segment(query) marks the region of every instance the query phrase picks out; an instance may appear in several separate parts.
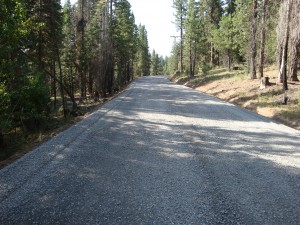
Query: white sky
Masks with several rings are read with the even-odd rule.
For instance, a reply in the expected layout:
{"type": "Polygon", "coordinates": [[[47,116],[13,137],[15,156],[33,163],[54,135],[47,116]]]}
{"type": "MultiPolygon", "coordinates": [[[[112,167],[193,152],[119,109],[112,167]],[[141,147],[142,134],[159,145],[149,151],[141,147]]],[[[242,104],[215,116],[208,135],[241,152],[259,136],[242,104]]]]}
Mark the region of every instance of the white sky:
{"type": "MultiPolygon", "coordinates": [[[[172,22],[174,20],[172,4],[173,4],[173,0],[127,0],[131,3],[133,13],[135,16],[136,24],[139,25],[140,23],[145,26],[148,33],[148,37],[150,52],[151,53],[153,49],[160,55],[165,56],[169,56],[171,51],[174,39],[169,36],[177,35],[177,32],[175,26],[172,22]]],[[[71,0],[72,3],[76,2],[76,0],[71,0]]],[[[61,0],[62,3],[66,0],[61,0]]]]}
{"type": "Polygon", "coordinates": [[[132,10],[135,16],[136,24],[142,23],[141,24],[145,25],[148,33],[148,37],[149,45],[151,53],[153,48],[160,55],[166,56],[170,55],[174,39],[169,36],[177,35],[175,25],[171,22],[175,20],[173,14],[173,7],[172,9],[173,0],[128,0],[132,6],[132,10]]]}

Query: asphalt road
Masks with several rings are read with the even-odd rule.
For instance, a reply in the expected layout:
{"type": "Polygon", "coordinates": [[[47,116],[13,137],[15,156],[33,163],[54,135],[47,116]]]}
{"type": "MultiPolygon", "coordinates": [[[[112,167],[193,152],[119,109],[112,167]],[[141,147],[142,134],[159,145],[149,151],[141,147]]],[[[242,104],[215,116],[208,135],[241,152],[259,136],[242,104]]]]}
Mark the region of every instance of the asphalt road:
{"type": "Polygon", "coordinates": [[[256,224],[300,224],[300,135],[297,131],[227,103],[185,87],[173,84],[164,77],[147,77],[136,80],[125,93],[102,107],[92,115],[31,152],[16,162],[0,171],[0,224],[65,224],[122,224],[256,224]]]}

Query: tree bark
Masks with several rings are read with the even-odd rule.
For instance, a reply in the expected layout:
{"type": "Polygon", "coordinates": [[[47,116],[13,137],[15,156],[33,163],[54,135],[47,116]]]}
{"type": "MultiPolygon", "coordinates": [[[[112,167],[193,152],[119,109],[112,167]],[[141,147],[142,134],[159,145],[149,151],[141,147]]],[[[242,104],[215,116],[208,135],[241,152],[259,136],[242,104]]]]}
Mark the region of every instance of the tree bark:
{"type": "Polygon", "coordinates": [[[285,34],[283,50],[282,56],[282,60],[281,64],[280,73],[279,77],[282,77],[283,83],[283,91],[288,90],[287,77],[287,66],[288,52],[289,36],[291,11],[293,2],[293,0],[288,0],[287,19],[287,24],[285,34]]]}
{"type": "Polygon", "coordinates": [[[257,23],[257,0],[253,0],[252,18],[252,34],[251,47],[251,51],[250,68],[250,75],[251,79],[255,79],[257,78],[256,71],[256,58],[257,54],[256,43],[257,23]]]}
{"type": "Polygon", "coordinates": [[[290,55],[291,59],[289,71],[289,80],[292,81],[299,81],[298,77],[297,76],[297,72],[298,56],[299,52],[300,44],[292,44],[291,46],[290,55]]]}
{"type": "MultiPolygon", "coordinates": [[[[57,90],[56,83],[56,79],[52,79],[53,81],[53,87],[54,103],[54,109],[58,108],[57,107],[57,92],[56,88],[57,90]]],[[[52,66],[52,70],[51,72],[53,73],[53,77],[57,76],[56,75],[55,60],[53,60],[52,66]]]]}
{"type": "Polygon", "coordinates": [[[180,35],[180,71],[182,72],[184,71],[183,64],[183,6],[181,6],[181,11],[182,9],[181,16],[181,20],[180,35]]]}
{"type": "Polygon", "coordinates": [[[278,47],[278,61],[279,69],[278,67],[279,72],[278,79],[277,83],[279,84],[283,82],[281,70],[283,69],[281,68],[282,66],[283,50],[283,48],[280,44],[278,47]]]}
{"type": "Polygon", "coordinates": [[[211,47],[210,45],[211,49],[211,57],[210,55],[211,59],[210,57],[211,65],[215,65],[215,50],[212,42],[210,43],[211,47]]]}
{"type": "Polygon", "coordinates": [[[190,41],[189,52],[189,57],[190,71],[190,76],[193,77],[194,76],[193,71],[192,55],[192,44],[190,41]]]}
{"type": "Polygon", "coordinates": [[[227,52],[228,62],[228,70],[231,71],[231,52],[228,48],[227,52]]]}
{"type": "Polygon", "coordinates": [[[263,0],[263,5],[262,25],[261,36],[260,53],[259,73],[259,78],[262,78],[264,75],[263,71],[264,67],[265,55],[265,49],[266,31],[266,7],[267,9],[268,0],[263,0]]]}

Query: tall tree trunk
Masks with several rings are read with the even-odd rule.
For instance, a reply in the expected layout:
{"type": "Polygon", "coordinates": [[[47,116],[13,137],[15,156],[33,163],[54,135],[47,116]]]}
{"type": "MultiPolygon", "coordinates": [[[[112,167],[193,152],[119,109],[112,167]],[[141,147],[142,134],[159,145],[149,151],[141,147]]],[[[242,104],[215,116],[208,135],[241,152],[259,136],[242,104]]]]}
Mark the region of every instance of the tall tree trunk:
{"type": "Polygon", "coordinates": [[[287,13],[287,19],[286,23],[287,23],[284,40],[284,44],[283,48],[282,59],[279,78],[280,77],[282,77],[283,83],[283,90],[288,90],[287,77],[287,66],[288,52],[289,36],[291,12],[292,8],[293,0],[288,0],[287,13]]]}
{"type": "Polygon", "coordinates": [[[193,74],[195,75],[196,60],[197,53],[196,42],[194,44],[194,48],[193,63],[193,74]]]}
{"type": "Polygon", "coordinates": [[[279,66],[278,68],[279,72],[278,79],[277,83],[279,84],[283,82],[282,73],[281,74],[282,67],[283,51],[283,45],[282,47],[280,43],[278,46],[278,66],[279,66]]]}
{"type": "Polygon", "coordinates": [[[257,0],[253,0],[252,17],[252,32],[251,47],[251,51],[250,68],[250,75],[251,79],[255,79],[257,78],[256,71],[256,58],[257,54],[256,43],[257,23],[257,0]]]}
{"type": "MultiPolygon", "coordinates": [[[[54,109],[57,109],[57,92],[56,88],[57,90],[56,84],[56,82],[57,84],[56,79],[52,79],[53,81],[53,88],[54,104],[54,109]]],[[[52,65],[52,69],[53,77],[56,77],[56,69],[55,60],[51,60],[53,61],[52,65]]]]}
{"type": "Polygon", "coordinates": [[[66,107],[65,96],[64,96],[63,79],[62,68],[60,56],[59,50],[57,46],[56,45],[57,49],[57,55],[58,65],[59,71],[60,87],[60,91],[62,102],[63,109],[64,115],[65,118],[67,116],[66,107]]]}
{"type": "Polygon", "coordinates": [[[94,84],[93,74],[91,70],[91,63],[89,63],[88,70],[88,91],[90,96],[93,97],[93,82],[94,84]]]}
{"type": "Polygon", "coordinates": [[[82,99],[86,99],[86,69],[84,63],[85,51],[85,20],[84,9],[86,4],[85,3],[86,0],[81,0],[80,3],[81,17],[78,25],[80,34],[80,41],[79,60],[79,67],[80,85],[81,97],[82,99]]]}
{"type": "Polygon", "coordinates": [[[214,66],[215,64],[215,50],[213,42],[210,43],[211,47],[210,45],[211,50],[210,61],[211,61],[211,65],[214,66]]]}
{"type": "Polygon", "coordinates": [[[183,72],[184,71],[183,64],[183,17],[181,14],[181,25],[182,23],[180,30],[180,72],[183,72]]]}
{"type": "MultiPolygon", "coordinates": [[[[41,72],[44,68],[43,58],[44,56],[43,39],[42,29],[40,25],[39,27],[38,36],[38,57],[39,67],[41,70],[41,72]]],[[[39,19],[37,20],[41,20],[42,14],[42,1],[40,0],[38,2],[38,11],[39,9],[38,13],[39,19]]]]}
{"type": "MultiPolygon", "coordinates": [[[[108,59],[107,66],[108,66],[107,71],[108,71],[107,75],[108,77],[106,85],[107,85],[107,90],[111,95],[113,92],[113,86],[115,74],[115,70],[114,69],[115,65],[114,56],[113,58],[114,52],[114,47],[113,34],[114,30],[110,28],[109,33],[109,39],[107,45],[108,50],[109,54],[107,56],[107,61],[108,59]]],[[[113,0],[110,0],[110,19],[109,23],[110,27],[112,27],[113,21],[113,0]]]]}
{"type": "Polygon", "coordinates": [[[184,21],[183,14],[184,12],[183,3],[181,3],[180,10],[181,11],[180,14],[180,71],[182,72],[184,71],[183,58],[183,37],[184,21]]]}
{"type": "Polygon", "coordinates": [[[228,62],[228,70],[231,71],[231,52],[228,48],[227,52],[228,62]]]}
{"type": "Polygon", "coordinates": [[[262,25],[261,36],[260,53],[259,73],[259,78],[262,78],[264,76],[263,71],[264,67],[265,55],[265,49],[266,31],[266,13],[267,8],[268,0],[263,0],[262,15],[262,25]]]}
{"type": "Polygon", "coordinates": [[[189,58],[190,70],[189,68],[190,72],[190,76],[193,77],[194,76],[193,71],[192,55],[192,44],[190,41],[189,52],[189,58]]]}
{"type": "Polygon", "coordinates": [[[291,46],[290,53],[290,57],[291,57],[290,61],[289,76],[289,80],[292,81],[299,81],[299,80],[297,76],[297,72],[298,56],[299,52],[300,44],[292,44],[291,46]]]}

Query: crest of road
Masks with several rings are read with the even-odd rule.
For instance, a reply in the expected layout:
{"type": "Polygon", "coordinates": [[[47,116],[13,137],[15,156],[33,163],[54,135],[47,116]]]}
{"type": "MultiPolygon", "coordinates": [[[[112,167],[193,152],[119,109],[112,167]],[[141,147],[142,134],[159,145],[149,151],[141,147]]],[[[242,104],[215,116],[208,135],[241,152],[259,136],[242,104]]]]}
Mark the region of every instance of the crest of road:
{"type": "Polygon", "coordinates": [[[0,171],[0,224],[106,224],[110,225],[117,224],[247,224],[300,224],[300,137],[299,132],[243,109],[191,89],[171,83],[165,76],[137,78],[130,86],[126,92],[103,106],[96,112],[0,171]]]}

